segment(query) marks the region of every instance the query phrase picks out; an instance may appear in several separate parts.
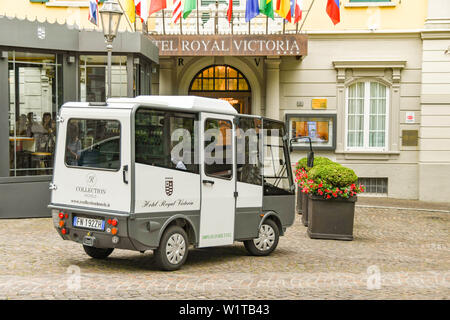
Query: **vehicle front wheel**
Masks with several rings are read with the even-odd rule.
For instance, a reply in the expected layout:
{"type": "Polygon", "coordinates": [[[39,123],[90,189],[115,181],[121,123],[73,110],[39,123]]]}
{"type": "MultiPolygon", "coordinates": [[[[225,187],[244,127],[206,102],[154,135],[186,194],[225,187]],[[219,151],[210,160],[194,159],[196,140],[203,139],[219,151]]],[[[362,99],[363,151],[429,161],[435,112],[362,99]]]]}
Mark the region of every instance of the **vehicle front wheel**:
{"type": "Polygon", "coordinates": [[[170,226],[164,233],[161,239],[158,249],[154,250],[154,254],[158,267],[163,270],[169,271],[173,271],[179,269],[183,265],[187,258],[188,254],[188,248],[189,244],[187,236],[185,230],[178,226],[170,226]]]}
{"type": "Polygon", "coordinates": [[[260,227],[258,238],[253,239],[244,241],[244,245],[247,250],[251,255],[258,256],[266,256],[273,252],[276,248],[278,244],[279,238],[279,230],[277,225],[272,219],[266,219],[260,227]]]}
{"type": "Polygon", "coordinates": [[[84,251],[91,257],[97,259],[105,259],[113,252],[114,248],[99,248],[83,245],[84,251]]]}

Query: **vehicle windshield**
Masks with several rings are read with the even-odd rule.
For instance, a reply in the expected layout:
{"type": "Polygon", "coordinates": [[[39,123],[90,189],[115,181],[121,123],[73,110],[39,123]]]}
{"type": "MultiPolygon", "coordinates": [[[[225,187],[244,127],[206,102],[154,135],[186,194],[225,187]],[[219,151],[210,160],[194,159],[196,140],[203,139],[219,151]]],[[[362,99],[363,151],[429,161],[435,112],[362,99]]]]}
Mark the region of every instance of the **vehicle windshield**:
{"type": "Polygon", "coordinates": [[[76,167],[85,167],[112,170],[118,170],[120,167],[120,125],[119,121],[113,120],[85,119],[70,119],[68,123],[65,153],[65,161],[66,165],[76,167]]]}

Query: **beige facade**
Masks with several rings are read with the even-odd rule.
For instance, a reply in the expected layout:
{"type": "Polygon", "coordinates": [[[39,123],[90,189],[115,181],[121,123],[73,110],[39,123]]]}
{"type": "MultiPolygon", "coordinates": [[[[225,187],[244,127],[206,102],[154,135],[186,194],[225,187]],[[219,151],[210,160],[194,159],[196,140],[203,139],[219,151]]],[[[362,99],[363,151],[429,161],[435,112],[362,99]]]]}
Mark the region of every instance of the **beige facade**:
{"type": "MultiPolygon", "coordinates": [[[[370,178],[387,178],[387,192],[378,195],[396,198],[449,202],[442,194],[450,190],[447,181],[450,181],[450,55],[447,51],[450,45],[450,9],[448,1],[430,0],[428,10],[419,11],[414,24],[409,23],[409,28],[397,29],[385,22],[383,30],[363,30],[363,21],[358,28],[338,28],[332,31],[323,31],[317,26],[306,24],[308,37],[308,55],[299,60],[296,56],[224,57],[166,57],[161,60],[159,82],[155,76],[155,87],[159,86],[160,94],[187,94],[191,81],[199,70],[212,65],[229,65],[241,71],[250,83],[252,100],[251,113],[284,120],[286,115],[335,114],[337,119],[335,151],[316,151],[316,155],[327,156],[355,170],[359,177],[370,178]],[[381,83],[386,86],[389,97],[387,104],[387,141],[383,150],[350,150],[347,145],[346,118],[348,86],[365,81],[381,83]],[[401,140],[405,132],[418,132],[417,146],[409,146],[401,140]],[[318,98],[327,99],[327,110],[312,110],[312,100],[318,98]],[[427,19],[421,21],[420,14],[427,19]]],[[[307,151],[294,151],[291,156],[292,163],[305,156],[307,151]]],[[[390,10],[405,8],[396,3],[390,10]]],[[[418,1],[405,1],[416,6],[418,1]]],[[[404,18],[405,12],[397,14],[404,18]]],[[[343,8],[344,18],[347,11],[343,8]]]]}

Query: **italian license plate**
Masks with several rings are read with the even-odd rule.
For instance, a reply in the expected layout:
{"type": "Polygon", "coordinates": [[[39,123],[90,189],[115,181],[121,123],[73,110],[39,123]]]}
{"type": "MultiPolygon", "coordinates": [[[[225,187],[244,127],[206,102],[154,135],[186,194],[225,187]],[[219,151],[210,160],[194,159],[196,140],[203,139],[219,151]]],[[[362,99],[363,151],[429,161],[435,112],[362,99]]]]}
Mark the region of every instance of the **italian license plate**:
{"type": "Polygon", "coordinates": [[[83,217],[79,217],[75,216],[73,220],[73,226],[81,228],[84,228],[98,230],[104,230],[105,222],[104,220],[89,218],[83,217]]]}

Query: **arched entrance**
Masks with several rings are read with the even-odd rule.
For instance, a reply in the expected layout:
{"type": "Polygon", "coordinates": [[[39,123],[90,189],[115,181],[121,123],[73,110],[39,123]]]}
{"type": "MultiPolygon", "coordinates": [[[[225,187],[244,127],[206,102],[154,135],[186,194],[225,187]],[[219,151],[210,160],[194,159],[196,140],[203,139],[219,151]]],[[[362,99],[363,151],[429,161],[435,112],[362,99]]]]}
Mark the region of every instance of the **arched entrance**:
{"type": "Polygon", "coordinates": [[[191,82],[189,88],[189,95],[195,95],[220,99],[228,101],[239,113],[246,114],[251,114],[251,89],[249,83],[244,75],[238,70],[228,65],[211,65],[198,72],[191,82]]]}

